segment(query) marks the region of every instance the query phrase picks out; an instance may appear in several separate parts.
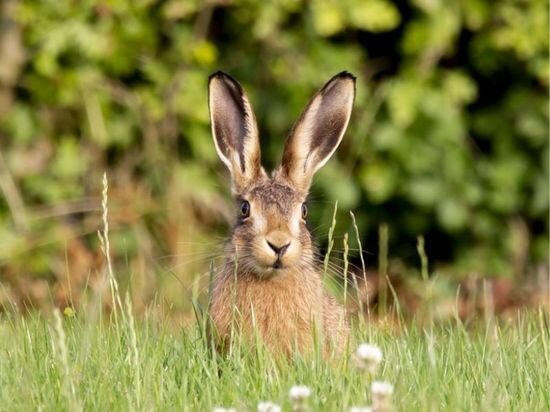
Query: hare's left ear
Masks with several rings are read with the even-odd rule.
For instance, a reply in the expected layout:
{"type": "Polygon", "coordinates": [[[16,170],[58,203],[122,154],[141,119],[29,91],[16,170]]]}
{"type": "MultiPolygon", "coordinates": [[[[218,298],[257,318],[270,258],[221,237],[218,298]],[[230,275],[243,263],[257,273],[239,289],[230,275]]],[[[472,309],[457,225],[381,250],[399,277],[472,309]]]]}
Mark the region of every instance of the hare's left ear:
{"type": "Polygon", "coordinates": [[[238,193],[264,173],[261,164],[261,157],[257,124],[248,99],[239,83],[230,76],[220,71],[210,76],[209,85],[209,106],[212,132],[216,149],[219,157],[231,172],[233,190],[238,193]]]}
{"type": "Polygon", "coordinates": [[[341,142],[350,118],[355,95],[355,76],[345,71],[336,75],[331,79],[317,92],[293,127],[287,140],[284,150],[280,173],[301,191],[308,191],[314,173],[326,163],[341,142]]]}

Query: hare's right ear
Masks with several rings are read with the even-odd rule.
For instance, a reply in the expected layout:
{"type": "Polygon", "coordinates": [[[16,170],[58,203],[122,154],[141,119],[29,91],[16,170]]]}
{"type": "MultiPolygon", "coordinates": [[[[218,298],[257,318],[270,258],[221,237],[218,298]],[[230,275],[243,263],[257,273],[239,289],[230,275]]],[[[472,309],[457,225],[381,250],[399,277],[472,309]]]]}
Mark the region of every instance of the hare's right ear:
{"type": "Polygon", "coordinates": [[[209,83],[209,104],[211,127],[215,145],[218,155],[223,162],[230,170],[233,183],[233,190],[238,192],[264,173],[262,167],[257,124],[248,100],[240,84],[230,76],[219,71],[210,76],[209,83]]]}

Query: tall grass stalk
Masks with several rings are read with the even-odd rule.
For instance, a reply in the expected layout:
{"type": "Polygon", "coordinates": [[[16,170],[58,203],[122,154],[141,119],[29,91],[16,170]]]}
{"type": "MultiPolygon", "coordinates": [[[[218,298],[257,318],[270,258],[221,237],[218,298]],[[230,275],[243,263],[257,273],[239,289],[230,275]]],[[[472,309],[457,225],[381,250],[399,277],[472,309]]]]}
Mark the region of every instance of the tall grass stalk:
{"type": "Polygon", "coordinates": [[[53,312],[54,318],[54,327],[52,333],[52,346],[56,355],[56,359],[60,370],[62,394],[64,395],[67,403],[67,408],[70,412],[83,410],[77,397],[74,380],[74,376],[71,370],[65,332],[63,328],[63,321],[62,316],[59,310],[56,307],[53,312]]]}
{"type": "Polygon", "coordinates": [[[430,328],[433,322],[432,303],[433,285],[430,279],[428,265],[428,259],[427,255],[425,251],[425,242],[423,236],[417,236],[417,251],[420,259],[421,267],[421,276],[423,283],[424,290],[423,313],[423,317],[427,318],[430,328]]]}
{"type": "Polygon", "coordinates": [[[345,232],[343,241],[344,249],[344,267],[343,271],[344,289],[344,302],[347,306],[348,288],[348,268],[349,264],[348,259],[349,254],[348,233],[346,233],[345,232]]]}
{"type": "Polygon", "coordinates": [[[336,200],[334,207],[331,224],[328,235],[328,243],[327,252],[324,258],[324,265],[323,278],[327,276],[331,253],[334,245],[334,232],[336,225],[336,216],[338,208],[338,203],[336,200]]]}
{"type": "Polygon", "coordinates": [[[103,230],[98,232],[102,251],[106,259],[107,265],[107,275],[109,279],[113,309],[116,325],[120,321],[124,322],[123,335],[126,335],[129,342],[129,354],[126,358],[130,369],[133,375],[133,392],[135,396],[135,403],[134,408],[139,409],[141,402],[141,366],[139,354],[135,321],[133,313],[133,308],[129,290],[125,295],[125,305],[122,304],[118,282],[114,274],[111,256],[109,236],[108,205],[108,180],[106,171],[103,175],[102,184],[103,188],[102,193],[102,212],[103,230]],[[120,320],[118,316],[120,310],[120,320]]]}
{"type": "Polygon", "coordinates": [[[425,283],[428,283],[429,279],[428,260],[428,258],[425,251],[425,241],[423,236],[418,236],[417,239],[417,251],[420,259],[421,265],[421,274],[422,278],[425,283]]]}
{"type": "Polygon", "coordinates": [[[384,316],[387,312],[387,294],[388,272],[388,241],[389,237],[388,230],[388,225],[384,223],[379,226],[379,247],[378,260],[379,282],[379,292],[378,313],[384,316]]]}
{"type": "Polygon", "coordinates": [[[113,310],[115,315],[115,320],[118,321],[118,310],[124,310],[121,300],[117,280],[114,274],[111,258],[109,236],[108,207],[108,182],[106,171],[103,175],[102,186],[103,184],[102,197],[102,212],[103,230],[98,232],[98,236],[100,240],[101,249],[105,257],[107,264],[107,275],[109,279],[109,283],[111,288],[111,294],[113,310]]]}
{"type": "MultiPolygon", "coordinates": [[[[426,342],[427,354],[427,359],[429,367],[429,372],[433,378],[436,376],[436,355],[434,331],[434,323],[432,310],[432,284],[429,279],[428,258],[425,249],[425,244],[423,236],[417,236],[417,250],[421,264],[421,277],[423,282],[424,292],[423,312],[422,319],[424,322],[427,318],[428,328],[424,329],[424,334],[426,342]]],[[[437,408],[432,399],[430,402],[430,409],[433,410],[437,408]]]]}
{"type": "MultiPolygon", "coordinates": [[[[371,318],[369,296],[369,286],[367,281],[366,270],[366,266],[365,261],[363,255],[363,249],[361,241],[361,237],[354,213],[351,210],[349,213],[352,220],[352,224],[354,228],[360,256],[362,275],[365,290],[366,302],[366,308],[367,318],[366,320],[368,324],[369,336],[370,338],[370,324],[371,318]]],[[[359,296],[358,302],[361,315],[359,319],[363,324],[363,328],[364,326],[365,319],[363,315],[365,312],[363,301],[359,296]]],[[[356,276],[354,276],[356,291],[359,292],[359,288],[356,276]]]]}
{"type": "Polygon", "coordinates": [[[129,292],[125,293],[126,320],[127,332],[129,337],[131,353],[129,365],[133,372],[133,382],[136,406],[136,409],[139,409],[141,405],[141,365],[138,347],[138,342],[136,328],[136,324],[133,313],[132,304],[129,292]]]}
{"type": "Polygon", "coordinates": [[[234,262],[233,281],[231,292],[231,324],[230,341],[231,343],[230,348],[230,352],[233,351],[233,342],[237,339],[238,335],[238,329],[240,326],[237,318],[240,314],[237,305],[237,289],[238,279],[239,263],[239,259],[237,250],[235,250],[234,262]]]}

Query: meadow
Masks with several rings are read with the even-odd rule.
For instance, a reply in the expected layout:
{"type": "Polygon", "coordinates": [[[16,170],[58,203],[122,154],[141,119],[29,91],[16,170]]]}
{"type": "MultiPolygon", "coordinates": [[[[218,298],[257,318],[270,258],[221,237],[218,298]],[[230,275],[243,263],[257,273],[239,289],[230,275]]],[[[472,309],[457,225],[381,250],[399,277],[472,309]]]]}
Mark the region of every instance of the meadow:
{"type": "MultiPolygon", "coordinates": [[[[404,319],[397,306],[383,316],[356,317],[353,322],[352,337],[343,354],[327,361],[312,336],[313,355],[281,358],[267,351],[259,339],[252,345],[235,333],[229,352],[223,355],[217,353],[208,337],[208,302],[192,301],[196,320],[185,326],[175,324],[158,303],[151,304],[139,320],[135,316],[129,291],[121,292],[112,266],[109,236],[107,181],[106,174],[103,181],[103,229],[98,232],[106,262],[102,287],[89,302],[75,310],[68,305],[62,313],[58,308],[46,316],[37,312],[22,318],[15,306],[4,312],[0,321],[0,404],[7,410],[33,410],[102,411],[106,410],[253,411],[275,412],[279,409],[260,409],[258,405],[270,402],[284,410],[307,411],[345,411],[368,406],[373,401],[372,384],[380,381],[392,385],[393,393],[386,407],[373,411],[473,411],[546,411],[550,406],[550,333],[548,312],[542,307],[538,310],[525,310],[506,320],[497,318],[487,303],[484,316],[466,323],[461,320],[457,309],[454,321],[435,322],[427,300],[427,320],[404,319]],[[382,350],[382,359],[373,370],[366,370],[357,362],[360,343],[368,343],[382,350]],[[305,385],[312,393],[297,409],[289,398],[289,392],[295,385],[305,385]],[[105,312],[104,296],[110,297],[111,313],[105,312]]],[[[421,242],[418,250],[422,258],[422,273],[428,269],[421,242]]]]}
{"type": "Polygon", "coordinates": [[[353,330],[356,341],[377,344],[384,353],[380,371],[373,377],[357,369],[351,359],[355,346],[351,345],[348,352],[340,361],[327,363],[319,357],[276,360],[258,346],[253,347],[236,341],[231,354],[221,358],[211,351],[199,323],[185,328],[175,328],[153,309],[140,322],[121,311],[118,318],[90,317],[86,313],[70,312],[47,318],[38,315],[27,318],[4,316],[0,324],[0,400],[3,409],[12,411],[49,410],[67,411],[146,410],[210,411],[215,407],[232,407],[239,411],[255,411],[259,401],[270,401],[282,406],[283,410],[292,410],[288,394],[291,387],[298,384],[308,386],[312,393],[306,404],[311,411],[348,411],[351,407],[370,405],[370,384],[374,378],[394,384],[393,405],[396,411],[544,411],[550,407],[550,358],[548,318],[543,312],[524,313],[503,324],[490,320],[467,326],[461,322],[425,329],[409,325],[396,328],[389,323],[376,322],[359,325],[353,330]]]}

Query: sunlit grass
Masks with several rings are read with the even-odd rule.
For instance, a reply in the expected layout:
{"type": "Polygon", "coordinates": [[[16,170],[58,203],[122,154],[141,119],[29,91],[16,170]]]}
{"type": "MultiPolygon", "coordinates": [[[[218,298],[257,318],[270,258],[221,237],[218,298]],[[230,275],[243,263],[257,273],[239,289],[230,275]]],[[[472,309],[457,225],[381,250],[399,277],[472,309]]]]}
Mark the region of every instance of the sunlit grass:
{"type": "MultiPolygon", "coordinates": [[[[62,315],[62,324],[58,324],[56,317],[46,319],[37,315],[27,318],[5,315],[0,324],[0,405],[7,410],[185,410],[210,411],[216,406],[232,407],[238,410],[256,410],[258,402],[267,401],[282,405],[283,410],[291,410],[289,391],[294,385],[305,385],[312,390],[307,403],[311,410],[337,411],[370,404],[370,385],[375,378],[394,384],[393,404],[396,410],[506,410],[543,411],[550,405],[548,386],[550,379],[548,320],[542,312],[522,315],[506,325],[481,324],[469,331],[460,324],[435,327],[431,335],[414,326],[407,326],[397,331],[383,323],[370,327],[371,342],[380,347],[384,355],[379,371],[373,376],[363,373],[348,356],[343,361],[327,363],[319,359],[277,360],[261,349],[237,342],[234,351],[226,359],[213,354],[205,340],[200,325],[179,329],[169,327],[160,315],[151,312],[135,328],[135,341],[128,321],[116,323],[99,318],[94,320],[81,313],[72,316],[62,315]],[[134,353],[139,353],[139,363],[135,361],[134,353]]],[[[357,342],[367,341],[367,331],[358,327],[355,332],[357,342]]]]}

